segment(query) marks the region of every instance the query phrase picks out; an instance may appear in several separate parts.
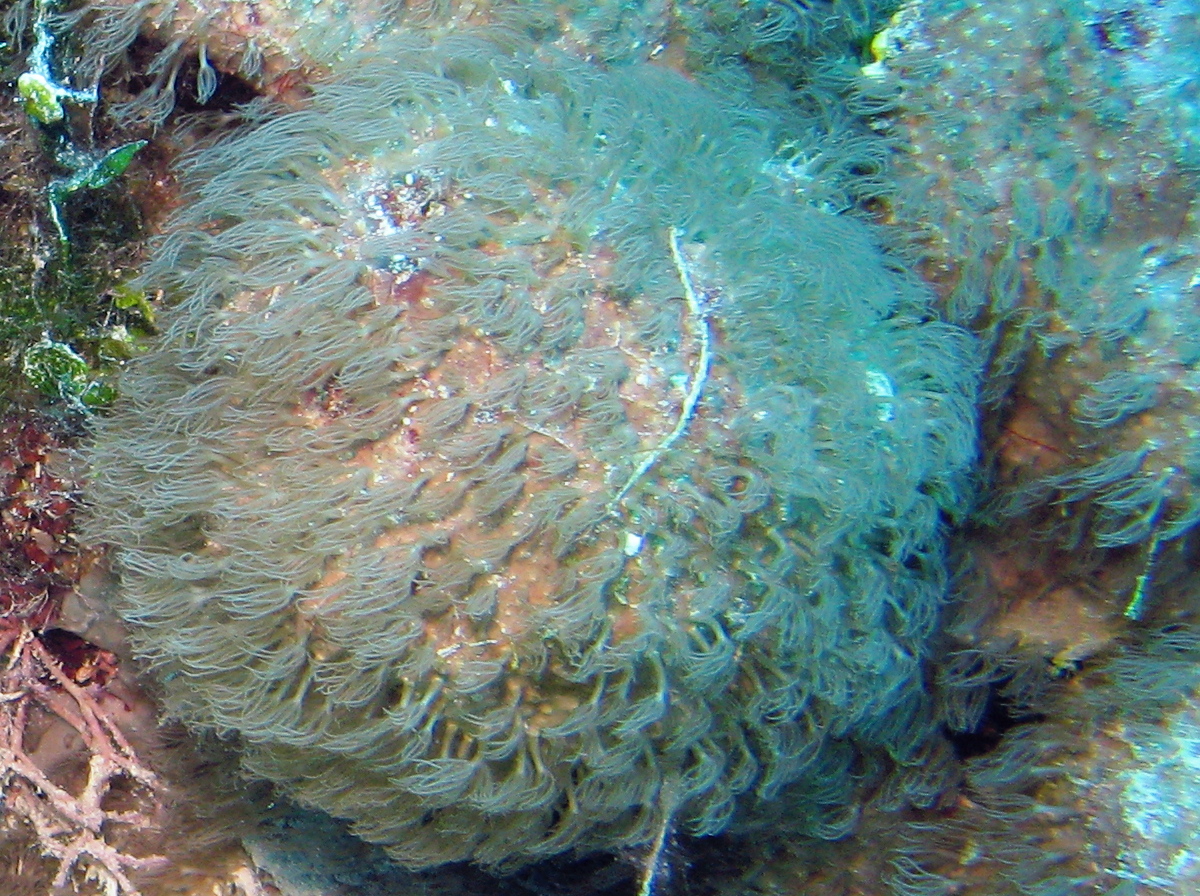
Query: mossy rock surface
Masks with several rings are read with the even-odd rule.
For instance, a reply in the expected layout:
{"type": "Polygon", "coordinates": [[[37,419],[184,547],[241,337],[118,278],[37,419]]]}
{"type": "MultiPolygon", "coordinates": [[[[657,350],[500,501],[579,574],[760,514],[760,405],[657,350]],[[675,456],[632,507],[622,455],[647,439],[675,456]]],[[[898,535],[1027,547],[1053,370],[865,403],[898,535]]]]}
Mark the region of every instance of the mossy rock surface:
{"type": "Polygon", "coordinates": [[[889,765],[913,763],[937,736],[921,668],[944,594],[943,518],[961,509],[963,475],[973,456],[973,347],[961,332],[930,320],[925,293],[876,250],[864,224],[814,208],[771,172],[773,122],[666,69],[639,65],[609,70],[461,35],[433,46],[393,39],[385,54],[351,63],[301,109],[274,115],[188,158],[180,171],[190,195],[158,246],[143,282],[168,294],[160,344],[128,366],[117,408],[99,423],[91,453],[90,534],[112,545],[122,584],[117,604],[175,716],[240,738],[246,770],[341,818],[410,867],[467,859],[507,868],[563,851],[645,844],[666,821],[701,835],[780,816],[802,833],[837,837],[852,825],[859,786],[889,765]]]}

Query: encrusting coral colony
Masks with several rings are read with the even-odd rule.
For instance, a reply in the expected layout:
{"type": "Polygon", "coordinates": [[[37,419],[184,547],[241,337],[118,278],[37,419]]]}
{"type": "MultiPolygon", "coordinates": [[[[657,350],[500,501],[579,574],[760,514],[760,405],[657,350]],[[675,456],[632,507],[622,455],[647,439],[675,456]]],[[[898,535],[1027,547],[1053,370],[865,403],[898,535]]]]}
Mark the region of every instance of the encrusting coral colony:
{"type": "MultiPolygon", "coordinates": [[[[963,259],[952,235],[971,191],[945,185],[946,153],[923,134],[940,126],[931,34],[973,25],[977,4],[767,0],[593,3],[50,3],[10,6],[13,41],[35,39],[36,70],[17,79],[27,115],[60,167],[38,221],[60,236],[56,255],[108,282],[112,312],[83,337],[51,328],[13,354],[69,426],[77,465],[15,466],[3,517],[6,552],[23,552],[0,629],[0,804],[34,871],[16,873],[29,892],[231,894],[475,892],[669,893],[674,849],[696,893],[1132,893],[1189,875],[1186,851],[1152,856],[1155,833],[1183,829],[1133,807],[1188,766],[1170,751],[1198,728],[1187,708],[1197,653],[1185,565],[1193,508],[1186,464],[1171,467],[1154,515],[1125,539],[1074,539],[1121,589],[1093,640],[1021,639],[1040,608],[1065,598],[1003,600],[1072,549],[1048,526],[1045,553],[1012,549],[999,526],[1051,517],[1013,445],[1031,430],[1030,395],[1048,418],[1044,357],[1027,362],[1043,306],[1049,237],[963,259]],[[92,238],[76,192],[109,190],[127,169],[149,233],[132,278],[82,252],[92,238]],[[1072,760],[1072,714],[1096,739],[1145,742],[1072,760]],[[238,773],[241,791],[199,794],[187,776],[238,773]],[[1095,844],[1072,846],[1063,819],[1090,812],[1095,844]],[[1054,857],[1009,862],[1029,841],[1053,844],[1054,857]],[[40,729],[77,732],[56,754],[40,729]],[[936,182],[925,221],[914,196],[936,182]]],[[[1111,476],[1075,490],[1081,522],[1120,490],[1111,476]]],[[[16,441],[45,424],[14,417],[16,441]]]]}
{"type": "Polygon", "coordinates": [[[763,171],[771,155],[754,117],[673,73],[642,65],[611,73],[461,35],[438,43],[393,39],[305,104],[192,156],[181,168],[185,201],[143,276],[181,301],[163,317],[164,339],[122,378],[127,401],[97,425],[88,495],[99,509],[88,533],[112,546],[122,585],[117,608],[163,688],[170,713],[241,736],[247,765],[417,866],[466,858],[506,866],[564,850],[644,844],[667,822],[701,834],[721,832],[736,815],[799,801],[801,831],[847,831],[856,751],[913,762],[930,732],[921,664],[944,584],[939,512],[959,507],[958,478],[972,455],[971,366],[963,333],[930,321],[926,295],[887,268],[861,225],[811,209],[763,171]]]}

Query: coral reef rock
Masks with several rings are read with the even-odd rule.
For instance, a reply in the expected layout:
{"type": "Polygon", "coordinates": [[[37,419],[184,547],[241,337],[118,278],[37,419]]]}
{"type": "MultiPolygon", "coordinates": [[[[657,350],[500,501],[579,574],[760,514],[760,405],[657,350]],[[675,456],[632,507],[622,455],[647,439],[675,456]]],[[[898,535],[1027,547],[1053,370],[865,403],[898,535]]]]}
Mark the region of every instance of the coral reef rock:
{"type": "MultiPolygon", "coordinates": [[[[1195,83],[1178,75],[1200,50],[1194,2],[1015,2],[1002,5],[954,0],[908,3],[877,40],[877,49],[900,92],[893,123],[896,136],[912,148],[896,178],[895,216],[907,226],[925,232],[923,272],[944,296],[949,318],[979,331],[992,356],[984,403],[997,409],[986,428],[998,487],[990,511],[1000,527],[1054,543],[1070,553],[1085,545],[1119,563],[1134,545],[1144,551],[1139,566],[1150,572],[1182,554],[1180,539],[1200,518],[1194,433],[1200,413],[1195,362],[1200,347],[1189,325],[1197,306],[1196,146],[1200,143],[1200,107],[1195,83]]],[[[1153,589],[1129,585],[1119,612],[1138,618],[1153,604],[1153,589]]]]}
{"type": "Polygon", "coordinates": [[[1145,633],[1141,643],[1124,645],[1052,694],[1042,695],[1029,709],[1042,713],[1012,727],[995,748],[966,761],[962,793],[952,806],[893,829],[891,892],[923,896],[949,892],[993,896],[1063,893],[1098,894],[1195,893],[1200,871],[1196,858],[1197,805],[1193,783],[1200,758],[1196,689],[1200,641],[1194,626],[1175,625],[1145,633]]]}
{"type": "Polygon", "coordinates": [[[764,822],[827,838],[850,830],[866,783],[944,755],[922,669],[945,590],[944,519],[962,510],[974,447],[975,348],[963,332],[932,319],[927,293],[877,249],[867,225],[810,204],[771,164],[779,137],[770,116],[650,64],[602,69],[505,37],[501,46],[464,32],[432,44],[392,38],[378,55],[350,61],[301,108],[281,113],[261,104],[244,130],[191,155],[180,167],[187,194],[142,277],[172,301],[158,345],[128,366],[118,407],[99,423],[90,456],[90,536],[110,544],[122,585],[116,603],[173,716],[238,739],[247,773],[277,782],[296,799],[352,821],[354,832],[412,868],[465,859],[507,868],[560,852],[645,845],[675,827],[701,835],[764,822]]]}

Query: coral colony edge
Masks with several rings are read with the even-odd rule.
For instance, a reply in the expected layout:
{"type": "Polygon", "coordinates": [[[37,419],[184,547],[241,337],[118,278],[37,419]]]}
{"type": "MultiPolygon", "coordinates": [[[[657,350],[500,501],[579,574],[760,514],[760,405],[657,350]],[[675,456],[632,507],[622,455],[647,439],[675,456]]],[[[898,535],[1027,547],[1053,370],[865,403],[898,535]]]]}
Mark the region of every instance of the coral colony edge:
{"type": "Polygon", "coordinates": [[[1193,0],[984,3],[968,0],[301,1],[7,3],[8,130],[0,327],[0,439],[0,867],[0,896],[395,896],[412,893],[608,896],[1053,896],[1142,896],[1194,881],[1193,809],[1185,793],[1196,757],[1195,349],[1184,322],[1197,298],[1191,117],[1200,107],[1170,71],[1200,40],[1193,0]]]}

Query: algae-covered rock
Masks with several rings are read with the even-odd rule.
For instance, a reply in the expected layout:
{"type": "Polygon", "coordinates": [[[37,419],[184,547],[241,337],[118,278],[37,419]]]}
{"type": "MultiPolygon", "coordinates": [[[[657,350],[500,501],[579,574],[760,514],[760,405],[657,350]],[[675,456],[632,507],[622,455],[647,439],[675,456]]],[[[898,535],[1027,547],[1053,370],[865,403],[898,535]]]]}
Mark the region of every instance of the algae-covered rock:
{"type": "Polygon", "coordinates": [[[962,475],[973,456],[971,345],[961,332],[930,320],[925,293],[874,248],[868,227],[813,207],[773,174],[772,121],[654,66],[601,69],[460,34],[433,45],[391,39],[384,53],[349,63],[301,109],[259,120],[181,165],[187,196],[142,278],[173,301],[159,345],[129,365],[115,413],[99,422],[91,454],[90,534],[111,544],[123,585],[117,604],[173,715],[239,738],[246,770],[341,818],[410,867],[463,859],[508,867],[562,851],[649,843],[667,825],[702,834],[785,816],[790,829],[833,838],[852,826],[859,787],[889,768],[935,756],[936,723],[921,671],[944,589],[943,517],[962,508],[962,475]]]}

